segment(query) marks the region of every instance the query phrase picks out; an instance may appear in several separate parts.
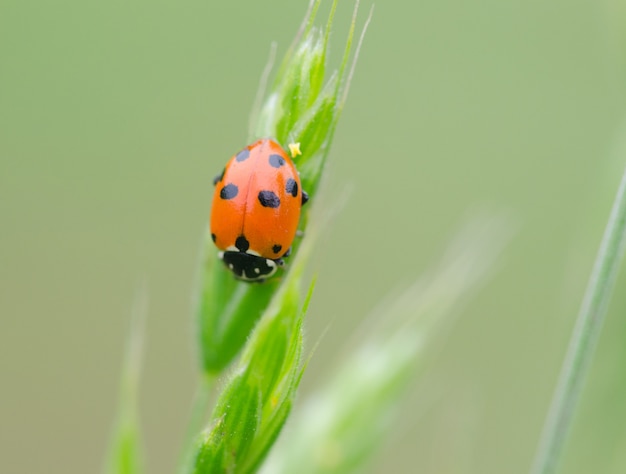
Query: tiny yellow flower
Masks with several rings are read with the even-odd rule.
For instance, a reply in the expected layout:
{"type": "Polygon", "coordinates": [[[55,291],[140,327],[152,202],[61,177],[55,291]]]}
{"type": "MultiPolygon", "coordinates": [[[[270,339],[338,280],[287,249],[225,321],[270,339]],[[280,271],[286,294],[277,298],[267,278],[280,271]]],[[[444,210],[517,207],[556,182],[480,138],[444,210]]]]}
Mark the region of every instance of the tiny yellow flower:
{"type": "Polygon", "coordinates": [[[292,158],[295,158],[297,156],[302,155],[302,153],[300,149],[300,142],[295,142],[297,143],[291,143],[288,145],[291,155],[292,158]]]}

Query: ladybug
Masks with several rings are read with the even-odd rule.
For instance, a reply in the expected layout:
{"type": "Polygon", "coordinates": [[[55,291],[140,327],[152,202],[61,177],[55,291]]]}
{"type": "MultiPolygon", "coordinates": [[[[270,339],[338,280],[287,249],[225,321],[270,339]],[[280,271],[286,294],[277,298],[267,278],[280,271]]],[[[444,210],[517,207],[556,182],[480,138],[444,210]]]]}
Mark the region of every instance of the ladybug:
{"type": "Polygon", "coordinates": [[[221,174],[214,179],[215,189],[210,220],[211,238],[220,251],[218,255],[239,280],[261,282],[270,277],[284,264],[283,258],[289,255],[292,242],[296,234],[302,206],[308,199],[308,195],[302,190],[299,175],[291,159],[278,143],[270,139],[261,139],[243,149],[229,160],[221,174]]]}

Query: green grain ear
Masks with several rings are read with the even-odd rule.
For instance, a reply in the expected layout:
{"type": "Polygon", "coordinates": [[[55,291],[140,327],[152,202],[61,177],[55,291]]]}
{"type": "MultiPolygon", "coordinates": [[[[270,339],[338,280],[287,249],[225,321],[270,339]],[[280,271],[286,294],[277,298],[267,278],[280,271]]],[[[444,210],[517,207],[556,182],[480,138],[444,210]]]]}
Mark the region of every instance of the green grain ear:
{"type": "MultiPolygon", "coordinates": [[[[290,151],[300,174],[303,189],[308,192],[313,202],[303,208],[299,229],[304,236],[296,238],[284,270],[265,282],[254,284],[237,281],[217,258],[217,252],[207,231],[202,262],[202,283],[197,312],[198,334],[203,380],[189,431],[192,442],[187,442],[181,465],[181,473],[255,472],[276,440],[291,410],[304,369],[302,360],[303,342],[303,320],[314,285],[303,283],[303,274],[314,240],[314,233],[308,224],[311,205],[315,203],[317,190],[336,126],[349,86],[346,64],[351,56],[353,66],[357,55],[351,55],[356,19],[356,7],[340,68],[328,73],[327,54],[331,27],[338,1],[333,1],[326,29],[314,25],[321,0],[313,0],[293,45],[289,49],[264,100],[258,99],[258,107],[252,112],[251,141],[264,137],[273,138],[290,151]],[[231,370],[206,427],[200,436],[195,436],[202,421],[212,380],[229,366],[231,370]],[[309,287],[305,297],[301,289],[309,287]],[[233,363],[239,353],[241,359],[233,363]]],[[[269,65],[262,75],[261,84],[266,83],[269,65]]]]}
{"type": "Polygon", "coordinates": [[[302,252],[297,261],[251,335],[240,358],[219,397],[208,427],[197,441],[193,473],[234,472],[241,473],[254,472],[276,439],[291,410],[302,371],[303,318],[313,290],[313,282],[309,287],[306,297],[302,299],[300,289],[303,271],[309,252],[302,252]]]}
{"type": "MultiPolygon", "coordinates": [[[[357,57],[351,54],[356,22],[356,5],[340,68],[328,73],[327,56],[329,37],[337,1],[333,2],[326,28],[320,28],[313,26],[321,0],[315,0],[311,4],[296,40],[285,56],[274,81],[258,113],[253,113],[258,122],[252,126],[254,140],[263,137],[274,137],[286,150],[291,143],[299,143],[302,154],[293,158],[299,171],[303,189],[308,192],[314,202],[316,193],[335,130],[349,87],[348,63],[351,56],[353,68],[357,57]]],[[[216,250],[207,231],[202,270],[202,285],[197,314],[198,332],[202,367],[206,374],[219,374],[241,350],[248,336],[284,280],[285,272],[261,284],[251,284],[237,281],[218,259],[216,250]]],[[[300,230],[306,234],[310,204],[303,208],[300,230]]],[[[301,240],[297,237],[292,246],[292,260],[298,252],[301,240]]]]}

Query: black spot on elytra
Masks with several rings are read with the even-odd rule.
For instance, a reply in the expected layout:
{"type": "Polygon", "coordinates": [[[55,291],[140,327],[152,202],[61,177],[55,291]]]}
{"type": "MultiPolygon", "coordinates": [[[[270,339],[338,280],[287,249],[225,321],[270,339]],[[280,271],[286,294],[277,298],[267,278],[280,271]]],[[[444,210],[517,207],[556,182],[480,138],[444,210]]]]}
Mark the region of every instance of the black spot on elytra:
{"type": "Polygon", "coordinates": [[[275,244],[272,248],[273,252],[276,254],[277,254],[282,250],[282,246],[278,244],[275,244]]]}
{"type": "Polygon", "coordinates": [[[298,186],[297,182],[293,179],[289,178],[286,183],[286,187],[285,188],[287,193],[292,195],[293,197],[297,197],[298,191],[298,186]]]}
{"type": "Polygon", "coordinates": [[[215,243],[216,241],[216,235],[213,233],[211,233],[211,237],[213,242],[215,243]]]}
{"type": "Polygon", "coordinates": [[[224,168],[221,173],[222,174],[217,175],[213,180],[213,184],[215,185],[223,179],[226,169],[224,168]]]}
{"type": "Polygon", "coordinates": [[[239,162],[245,161],[249,157],[250,151],[246,148],[238,153],[235,158],[236,161],[239,162]]]}
{"type": "Polygon", "coordinates": [[[238,187],[231,183],[223,187],[221,191],[220,192],[220,198],[226,200],[232,199],[237,196],[238,192],[238,187]]]}
{"type": "Polygon", "coordinates": [[[259,201],[263,207],[276,208],[280,207],[280,200],[278,196],[273,192],[264,190],[259,192],[258,197],[259,201]]]}
{"type": "Polygon", "coordinates": [[[285,164],[285,160],[281,156],[276,154],[273,154],[269,156],[269,163],[272,167],[277,168],[279,168],[285,164]]]}
{"type": "Polygon", "coordinates": [[[249,242],[244,235],[240,235],[235,241],[235,245],[239,251],[244,252],[248,250],[250,245],[249,242]]]}

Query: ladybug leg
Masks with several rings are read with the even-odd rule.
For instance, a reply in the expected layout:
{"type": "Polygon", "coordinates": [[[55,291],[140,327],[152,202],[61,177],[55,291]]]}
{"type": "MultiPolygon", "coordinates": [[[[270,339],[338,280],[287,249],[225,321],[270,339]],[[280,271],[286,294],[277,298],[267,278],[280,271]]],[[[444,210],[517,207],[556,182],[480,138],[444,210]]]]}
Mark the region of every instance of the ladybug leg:
{"type": "Polygon", "coordinates": [[[307,203],[309,199],[309,195],[303,189],[302,194],[302,205],[306,204],[307,203]]]}
{"type": "Polygon", "coordinates": [[[213,180],[213,184],[214,186],[223,179],[225,172],[225,167],[224,169],[221,173],[221,174],[216,175],[213,180]]]}
{"type": "Polygon", "coordinates": [[[290,246],[288,250],[287,250],[283,256],[283,258],[289,257],[291,254],[292,249],[290,246]]]}

